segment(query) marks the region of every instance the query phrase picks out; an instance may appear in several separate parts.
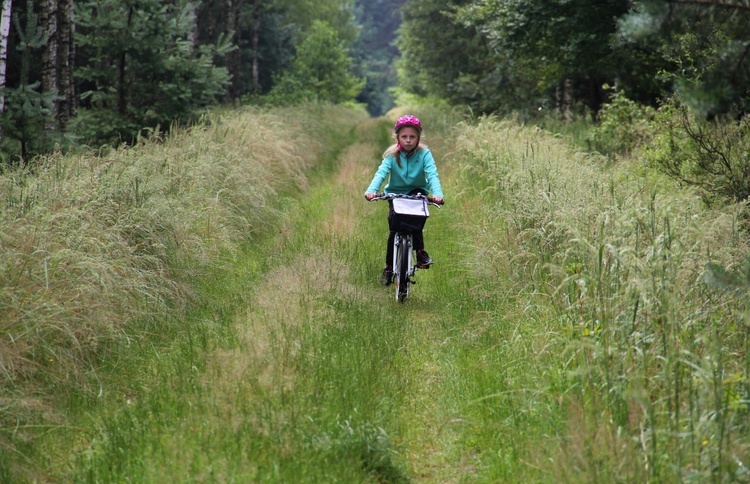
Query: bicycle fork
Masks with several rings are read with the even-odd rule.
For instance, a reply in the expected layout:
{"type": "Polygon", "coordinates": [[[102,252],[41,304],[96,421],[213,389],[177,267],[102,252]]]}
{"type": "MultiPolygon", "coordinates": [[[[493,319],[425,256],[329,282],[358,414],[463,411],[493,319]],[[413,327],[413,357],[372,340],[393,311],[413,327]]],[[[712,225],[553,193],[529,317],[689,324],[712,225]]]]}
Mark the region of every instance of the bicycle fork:
{"type": "Polygon", "coordinates": [[[396,285],[396,299],[403,302],[409,295],[409,285],[417,282],[412,279],[415,272],[415,268],[413,264],[413,240],[410,234],[406,235],[398,232],[394,240],[393,263],[394,277],[396,285]]]}

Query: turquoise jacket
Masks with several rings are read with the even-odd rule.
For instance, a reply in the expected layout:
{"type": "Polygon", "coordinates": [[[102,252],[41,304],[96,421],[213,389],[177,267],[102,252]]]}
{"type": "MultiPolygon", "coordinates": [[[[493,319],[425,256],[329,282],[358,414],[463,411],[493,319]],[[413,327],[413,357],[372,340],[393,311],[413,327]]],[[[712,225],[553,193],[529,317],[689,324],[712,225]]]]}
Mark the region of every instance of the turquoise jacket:
{"type": "Polygon", "coordinates": [[[385,157],[365,193],[377,193],[386,178],[390,175],[388,182],[384,189],[384,193],[406,194],[417,188],[425,190],[429,195],[444,198],[435,162],[430,150],[426,148],[421,148],[409,155],[399,151],[401,166],[399,167],[394,156],[390,155],[385,157]]]}

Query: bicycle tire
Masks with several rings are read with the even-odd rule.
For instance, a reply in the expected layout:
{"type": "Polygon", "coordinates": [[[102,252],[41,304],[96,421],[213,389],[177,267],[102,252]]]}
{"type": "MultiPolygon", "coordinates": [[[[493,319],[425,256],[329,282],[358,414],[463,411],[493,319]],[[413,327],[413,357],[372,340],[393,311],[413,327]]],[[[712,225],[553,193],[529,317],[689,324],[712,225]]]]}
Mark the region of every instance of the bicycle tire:
{"type": "Polygon", "coordinates": [[[398,233],[397,236],[399,241],[396,253],[396,261],[397,267],[394,267],[394,277],[396,277],[396,300],[402,302],[408,298],[409,294],[409,285],[410,283],[408,275],[409,269],[409,253],[411,250],[411,245],[407,236],[398,233]]]}
{"type": "Polygon", "coordinates": [[[398,295],[398,289],[400,285],[400,251],[401,241],[398,232],[395,237],[393,242],[392,275],[392,283],[396,290],[396,294],[398,295]]]}

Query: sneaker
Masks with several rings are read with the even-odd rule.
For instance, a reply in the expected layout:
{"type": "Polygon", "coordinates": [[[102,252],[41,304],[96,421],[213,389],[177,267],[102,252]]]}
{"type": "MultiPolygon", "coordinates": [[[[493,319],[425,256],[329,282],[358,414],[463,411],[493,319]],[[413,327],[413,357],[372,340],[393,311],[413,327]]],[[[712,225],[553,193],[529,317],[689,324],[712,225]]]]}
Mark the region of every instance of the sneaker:
{"type": "Polygon", "coordinates": [[[417,253],[417,263],[420,268],[429,268],[430,265],[434,263],[434,262],[430,257],[427,252],[423,250],[419,250],[417,253]]]}
{"type": "Polygon", "coordinates": [[[391,285],[393,281],[393,275],[392,266],[388,265],[386,265],[382,272],[382,274],[380,280],[381,284],[385,285],[386,286],[391,285]]]}

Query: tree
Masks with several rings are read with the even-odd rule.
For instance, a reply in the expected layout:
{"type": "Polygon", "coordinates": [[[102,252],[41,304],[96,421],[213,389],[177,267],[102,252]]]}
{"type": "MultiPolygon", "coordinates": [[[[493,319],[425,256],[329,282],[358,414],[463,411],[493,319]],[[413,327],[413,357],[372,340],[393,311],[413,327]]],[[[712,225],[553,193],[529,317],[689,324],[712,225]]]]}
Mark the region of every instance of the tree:
{"type": "Polygon", "coordinates": [[[66,131],[69,120],[76,115],[77,101],[77,95],[74,80],[75,59],[76,53],[74,38],[75,28],[73,0],[62,0],[60,4],[59,13],[58,67],[59,71],[58,82],[58,102],[57,111],[59,128],[62,132],[66,131]]]}
{"type": "MultiPolygon", "coordinates": [[[[241,87],[239,83],[241,64],[241,53],[235,48],[228,52],[225,57],[227,69],[229,73],[230,77],[227,93],[230,99],[239,99],[241,92],[241,87]]],[[[238,42],[240,23],[240,17],[243,5],[243,0],[226,0],[226,33],[228,41],[236,46],[238,42]]]]}
{"type": "Polygon", "coordinates": [[[290,71],[281,77],[271,92],[271,97],[275,102],[292,103],[308,100],[323,102],[340,103],[354,100],[363,88],[364,81],[355,77],[352,73],[352,61],[343,42],[339,38],[336,31],[323,21],[315,21],[312,26],[308,35],[300,46],[290,71]]]}
{"type": "Polygon", "coordinates": [[[558,109],[565,114],[573,107],[596,114],[603,103],[607,101],[604,84],[614,85],[632,99],[654,105],[671,86],[671,80],[657,74],[673,67],[670,60],[658,55],[653,45],[623,42],[618,31],[618,20],[627,14],[632,2],[628,0],[538,0],[531,2],[512,0],[410,0],[405,9],[399,44],[402,54],[399,66],[399,83],[405,90],[421,95],[436,96],[456,104],[467,104],[476,112],[518,112],[530,115],[541,107],[558,109]]]}
{"type": "Polygon", "coordinates": [[[696,113],[678,100],[673,100],[659,111],[653,131],[657,133],[655,141],[649,145],[646,155],[649,161],[671,177],[686,185],[698,187],[702,194],[705,202],[710,205],[721,205],[727,203],[746,203],[750,197],[750,139],[747,135],[750,131],[750,116],[746,116],[737,122],[724,122],[718,119],[707,119],[700,113],[696,113]]]}
{"type": "Polygon", "coordinates": [[[227,68],[215,66],[214,57],[226,54],[232,47],[228,44],[195,46],[190,40],[194,29],[194,3],[187,0],[176,0],[167,4],[157,0],[99,0],[83,2],[78,9],[79,43],[78,57],[82,60],[77,72],[82,82],[82,106],[84,111],[77,120],[79,131],[86,138],[101,141],[112,141],[134,138],[143,128],[168,125],[175,120],[189,121],[196,110],[206,106],[223,94],[228,81],[227,68]]]}
{"type": "Polygon", "coordinates": [[[490,50],[485,34],[470,23],[460,22],[456,15],[460,7],[470,5],[470,0],[409,0],[403,9],[403,16],[398,43],[402,55],[398,64],[399,86],[408,92],[423,96],[434,96],[458,104],[467,104],[476,111],[483,112],[495,110],[499,103],[492,93],[500,92],[503,86],[513,89],[522,79],[516,77],[512,70],[506,69],[507,65],[501,56],[497,56],[490,50]]]}
{"type": "Polygon", "coordinates": [[[295,25],[298,38],[304,39],[313,28],[317,21],[321,21],[326,23],[335,31],[338,38],[348,47],[352,46],[359,34],[355,21],[354,8],[354,0],[275,0],[274,4],[285,11],[286,23],[295,25]]]}
{"type": "Polygon", "coordinates": [[[21,25],[20,21],[17,16],[14,21],[20,41],[17,47],[21,54],[21,62],[19,82],[18,87],[5,90],[6,98],[6,108],[0,120],[0,124],[7,137],[18,142],[20,146],[19,153],[22,165],[34,154],[41,152],[48,148],[44,128],[48,122],[54,100],[52,95],[40,90],[40,82],[31,82],[30,77],[30,69],[32,53],[43,46],[45,42],[45,33],[39,24],[38,17],[34,12],[32,1],[28,0],[26,8],[25,25],[21,25]]]}
{"type": "Polygon", "coordinates": [[[356,7],[358,21],[362,27],[359,39],[356,45],[355,62],[359,68],[359,74],[366,79],[365,87],[357,100],[366,104],[371,115],[380,115],[392,107],[394,103],[390,90],[397,84],[397,73],[395,65],[399,52],[396,43],[398,29],[401,23],[401,8],[407,0],[357,0],[356,7]]]}
{"type": "Polygon", "coordinates": [[[676,92],[687,104],[711,117],[727,114],[737,117],[748,111],[750,96],[750,6],[747,1],[663,0],[645,0],[637,4],[620,22],[620,31],[625,40],[634,43],[656,45],[655,49],[659,56],[669,61],[674,67],[662,74],[675,85],[676,92]]]}
{"type": "Polygon", "coordinates": [[[198,39],[200,44],[210,44],[218,42],[224,37],[237,47],[223,59],[223,64],[229,71],[231,79],[227,95],[227,100],[250,99],[257,95],[266,93],[270,90],[279,74],[288,70],[297,48],[306,37],[315,20],[325,20],[349,48],[358,36],[353,14],[352,0],[202,0],[199,9],[198,39]]]}
{"type": "Polygon", "coordinates": [[[626,0],[604,0],[593,2],[586,0],[543,0],[532,2],[519,2],[511,0],[477,0],[459,10],[460,21],[479,29],[486,36],[495,57],[501,56],[513,63],[515,73],[523,72],[539,89],[539,94],[550,100],[555,99],[560,108],[566,109],[564,100],[581,101],[594,115],[606,99],[602,86],[606,83],[617,86],[631,97],[649,103],[654,103],[666,86],[655,80],[657,72],[669,67],[644,44],[635,45],[618,42],[618,19],[627,14],[630,2],[626,0]]]}
{"type": "Polygon", "coordinates": [[[260,89],[260,68],[259,57],[260,38],[261,16],[262,13],[260,0],[254,0],[251,18],[251,40],[252,70],[252,79],[251,92],[257,94],[260,89]]]}
{"type": "MultiPolygon", "coordinates": [[[[197,33],[197,45],[214,44],[218,42],[227,42],[237,47],[244,32],[243,26],[246,6],[245,0],[204,0],[199,4],[195,4],[193,13],[196,22],[194,27],[197,33]],[[198,17],[201,21],[197,22],[198,17]]],[[[226,100],[237,100],[245,89],[242,83],[242,64],[241,60],[242,54],[238,48],[232,48],[223,58],[219,60],[219,64],[226,68],[230,77],[226,92],[226,100]]]]}
{"type": "MultiPolygon", "coordinates": [[[[3,0],[2,8],[2,12],[0,12],[0,115],[2,115],[5,108],[5,100],[6,74],[7,56],[8,38],[9,34],[12,4],[12,0],[3,0]]],[[[0,138],[2,135],[2,126],[0,126],[0,138]]]]}
{"type": "MultiPolygon", "coordinates": [[[[49,93],[54,97],[57,97],[58,87],[58,5],[56,0],[42,0],[40,17],[41,27],[44,32],[44,44],[42,54],[42,92],[49,93]]],[[[54,129],[53,122],[57,115],[56,103],[52,103],[50,115],[44,129],[50,131],[54,129]]]]}

